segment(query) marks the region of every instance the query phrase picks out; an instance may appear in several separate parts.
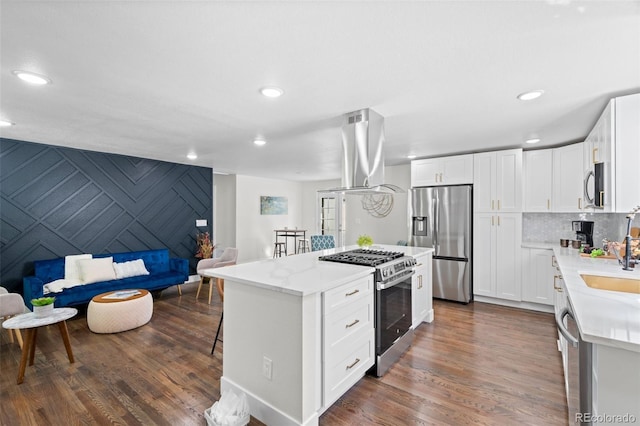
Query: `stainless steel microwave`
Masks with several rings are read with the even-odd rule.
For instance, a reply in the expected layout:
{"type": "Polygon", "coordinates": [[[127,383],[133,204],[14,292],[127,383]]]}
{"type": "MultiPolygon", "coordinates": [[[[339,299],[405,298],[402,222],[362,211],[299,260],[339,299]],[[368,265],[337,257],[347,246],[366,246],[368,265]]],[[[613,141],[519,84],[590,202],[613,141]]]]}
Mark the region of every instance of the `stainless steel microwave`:
{"type": "Polygon", "coordinates": [[[595,163],[593,169],[588,172],[587,173],[584,180],[584,197],[588,206],[596,208],[604,208],[606,200],[606,197],[604,185],[604,171],[605,163],[601,162],[599,163],[595,163]]]}

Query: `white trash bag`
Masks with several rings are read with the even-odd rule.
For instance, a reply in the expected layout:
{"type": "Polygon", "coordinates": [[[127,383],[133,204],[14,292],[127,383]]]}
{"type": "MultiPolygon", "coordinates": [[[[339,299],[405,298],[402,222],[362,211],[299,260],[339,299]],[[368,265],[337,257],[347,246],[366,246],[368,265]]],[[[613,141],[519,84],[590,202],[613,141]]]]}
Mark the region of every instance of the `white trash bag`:
{"type": "Polygon", "coordinates": [[[250,413],[248,401],[246,395],[242,392],[238,397],[232,390],[228,390],[221,396],[220,400],[216,401],[211,407],[207,409],[204,413],[208,426],[240,426],[247,425],[250,420],[250,413]]]}

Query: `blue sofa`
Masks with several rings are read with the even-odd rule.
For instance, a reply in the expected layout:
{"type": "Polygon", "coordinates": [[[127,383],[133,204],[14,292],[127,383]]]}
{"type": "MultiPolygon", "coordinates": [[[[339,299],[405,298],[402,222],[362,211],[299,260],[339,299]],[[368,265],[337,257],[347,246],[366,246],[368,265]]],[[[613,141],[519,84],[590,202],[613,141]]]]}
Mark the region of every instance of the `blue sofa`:
{"type": "MultiPolygon", "coordinates": [[[[93,258],[113,257],[113,261],[118,263],[142,259],[150,274],[88,284],[65,289],[61,292],[48,294],[55,297],[55,307],[63,307],[84,304],[88,303],[95,296],[102,293],[116,290],[131,289],[161,290],[171,286],[181,284],[187,281],[189,276],[189,265],[187,259],[179,258],[170,258],[168,249],[153,250],[108,254],[93,255],[93,258]]],[[[57,258],[57,259],[34,261],[35,275],[23,278],[25,304],[31,309],[31,299],[43,296],[43,285],[65,277],[65,258],[57,258]]]]}

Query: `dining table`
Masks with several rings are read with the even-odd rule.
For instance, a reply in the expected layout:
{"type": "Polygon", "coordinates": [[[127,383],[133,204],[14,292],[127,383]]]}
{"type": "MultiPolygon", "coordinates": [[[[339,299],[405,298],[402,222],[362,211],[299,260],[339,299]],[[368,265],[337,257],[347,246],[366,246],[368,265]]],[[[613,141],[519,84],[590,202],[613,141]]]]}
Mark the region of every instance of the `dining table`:
{"type": "Polygon", "coordinates": [[[285,245],[285,255],[288,255],[288,245],[287,243],[289,238],[293,238],[294,253],[297,253],[298,247],[297,242],[299,238],[306,239],[306,229],[293,229],[286,228],[282,229],[278,229],[274,230],[275,234],[275,241],[276,243],[280,242],[279,238],[282,238],[285,245]]]}

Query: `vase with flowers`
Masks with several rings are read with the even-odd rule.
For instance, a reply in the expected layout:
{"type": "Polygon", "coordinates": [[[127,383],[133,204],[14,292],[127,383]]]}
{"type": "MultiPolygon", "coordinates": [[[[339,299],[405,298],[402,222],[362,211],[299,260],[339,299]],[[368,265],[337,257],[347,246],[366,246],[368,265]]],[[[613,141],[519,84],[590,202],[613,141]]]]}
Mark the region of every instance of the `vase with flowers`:
{"type": "Polygon", "coordinates": [[[203,233],[198,233],[196,236],[197,250],[195,256],[196,258],[205,259],[212,257],[215,246],[212,244],[209,232],[205,232],[203,233]]]}

